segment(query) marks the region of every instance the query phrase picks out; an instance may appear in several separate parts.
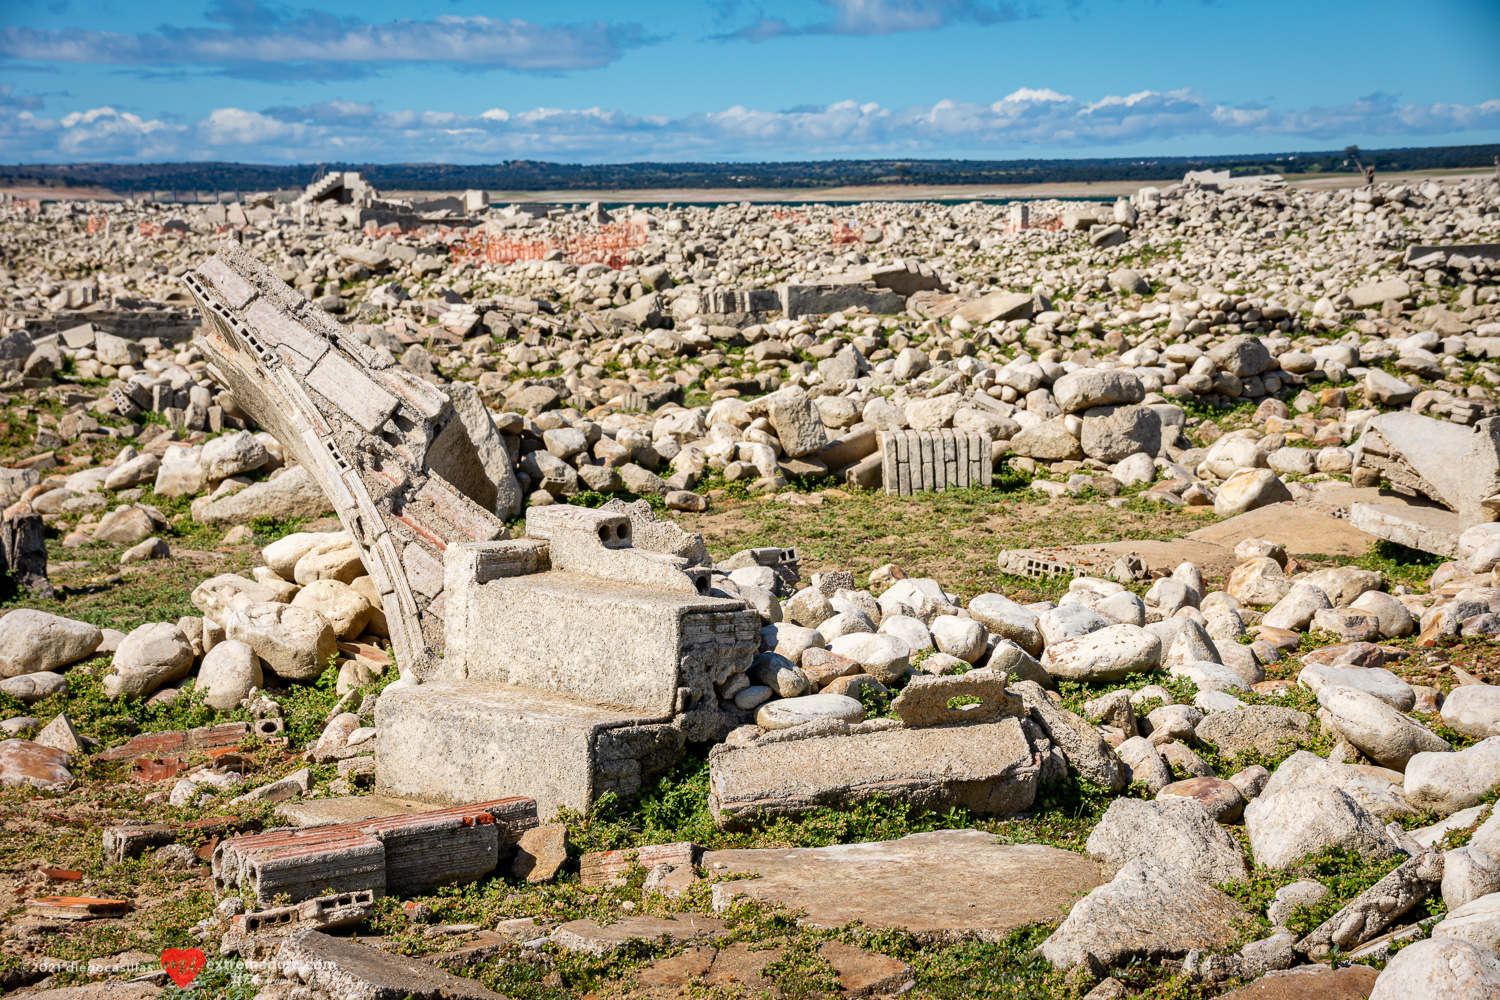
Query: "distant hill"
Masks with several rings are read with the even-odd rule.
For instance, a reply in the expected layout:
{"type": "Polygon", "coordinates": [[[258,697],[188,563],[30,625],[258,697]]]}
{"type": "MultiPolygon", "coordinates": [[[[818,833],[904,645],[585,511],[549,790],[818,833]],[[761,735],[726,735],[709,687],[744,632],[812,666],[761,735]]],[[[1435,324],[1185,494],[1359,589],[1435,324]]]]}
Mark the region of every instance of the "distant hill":
{"type": "MultiPolygon", "coordinates": [[[[378,189],[419,191],[476,188],[500,191],[570,190],[771,188],[806,191],[854,185],[943,185],[1175,180],[1190,169],[1228,169],[1237,174],[1276,172],[1288,175],[1353,172],[1344,150],[1227,156],[1009,160],[1003,161],[886,159],[764,163],[658,163],[568,164],[523,160],[484,165],[331,163],[278,166],[224,162],[137,164],[0,165],[0,186],[102,187],[121,193],[150,190],[253,191],[303,187],[323,170],[360,170],[378,189]]],[[[1500,144],[1364,150],[1359,158],[1382,172],[1434,169],[1489,168],[1500,153],[1500,144]]]]}

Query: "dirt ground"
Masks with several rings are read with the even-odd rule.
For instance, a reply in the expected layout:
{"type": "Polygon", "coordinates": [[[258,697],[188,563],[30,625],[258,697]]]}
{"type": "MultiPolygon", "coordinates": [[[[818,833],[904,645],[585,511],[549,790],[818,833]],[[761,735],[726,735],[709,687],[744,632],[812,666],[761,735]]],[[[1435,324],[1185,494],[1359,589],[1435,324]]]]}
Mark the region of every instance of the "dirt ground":
{"type": "Polygon", "coordinates": [[[804,579],[814,572],[847,568],[862,587],[873,569],[892,562],[907,576],[930,576],[966,598],[1003,586],[1007,594],[1022,590],[1039,600],[1061,588],[1005,576],[998,571],[996,557],[1002,550],[1136,539],[1173,539],[1202,526],[1212,515],[1160,509],[1135,500],[1118,510],[1106,506],[1102,498],[1048,500],[1030,491],[961,490],[918,497],[889,496],[881,492],[852,494],[836,488],[810,494],[784,494],[776,500],[718,498],[708,513],[674,515],[684,529],[702,532],[715,559],[743,548],[763,546],[798,547],[804,579]]]}

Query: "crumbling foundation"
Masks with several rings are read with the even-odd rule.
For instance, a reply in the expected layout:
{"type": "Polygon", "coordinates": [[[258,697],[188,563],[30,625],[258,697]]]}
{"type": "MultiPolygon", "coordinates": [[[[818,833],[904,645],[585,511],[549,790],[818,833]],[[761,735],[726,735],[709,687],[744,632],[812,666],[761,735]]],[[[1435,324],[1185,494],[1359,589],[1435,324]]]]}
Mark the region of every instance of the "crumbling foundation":
{"type": "Polygon", "coordinates": [[[626,796],[679,759],[685,741],[719,739],[741,720],[721,708],[713,686],[748,669],[759,645],[759,616],[739,600],[710,597],[708,569],[676,552],[706,559],[700,538],[689,548],[659,532],[637,539],[631,514],[559,505],[528,510],[526,539],[512,539],[493,509],[506,502],[448,396],[357,340],[233,244],[184,278],[212,327],[196,341],[210,361],[210,374],[314,476],[356,544],[378,590],[404,683],[385,691],[377,709],[376,789],[382,794],[449,804],[527,794],[549,815],[559,806],[584,810],[608,790],[626,796]]]}

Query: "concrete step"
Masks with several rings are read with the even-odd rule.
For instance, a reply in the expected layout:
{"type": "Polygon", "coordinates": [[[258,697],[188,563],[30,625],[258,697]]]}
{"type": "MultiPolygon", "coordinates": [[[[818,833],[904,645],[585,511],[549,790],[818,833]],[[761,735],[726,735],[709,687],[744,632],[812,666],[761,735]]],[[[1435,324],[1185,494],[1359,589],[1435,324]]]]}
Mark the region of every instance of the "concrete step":
{"type": "Polygon", "coordinates": [[[1357,503],[1350,508],[1350,525],[1376,537],[1415,549],[1451,558],[1458,556],[1458,539],[1465,527],[1459,514],[1443,508],[1415,506],[1400,506],[1370,503],[1357,503]]]}
{"type": "Polygon", "coordinates": [[[642,781],[671,767],[682,756],[683,730],[638,712],[608,708],[570,695],[499,683],[468,680],[431,682],[385,692],[376,709],[376,725],[381,735],[376,754],[376,792],[381,795],[451,804],[521,795],[536,799],[539,816],[550,820],[560,806],[584,811],[607,790],[624,796],[638,790],[642,781]]]}

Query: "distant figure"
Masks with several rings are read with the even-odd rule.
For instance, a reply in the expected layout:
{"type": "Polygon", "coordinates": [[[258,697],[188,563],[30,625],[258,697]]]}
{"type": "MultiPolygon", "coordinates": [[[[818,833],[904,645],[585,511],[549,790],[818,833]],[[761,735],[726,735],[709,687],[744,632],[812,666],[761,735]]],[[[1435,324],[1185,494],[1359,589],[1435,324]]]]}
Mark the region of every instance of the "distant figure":
{"type": "Polygon", "coordinates": [[[1500,181],[1500,155],[1496,155],[1494,158],[1495,170],[1495,177],[1497,181],[1500,181]]]}

